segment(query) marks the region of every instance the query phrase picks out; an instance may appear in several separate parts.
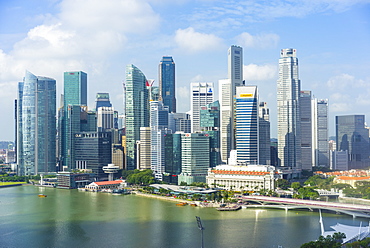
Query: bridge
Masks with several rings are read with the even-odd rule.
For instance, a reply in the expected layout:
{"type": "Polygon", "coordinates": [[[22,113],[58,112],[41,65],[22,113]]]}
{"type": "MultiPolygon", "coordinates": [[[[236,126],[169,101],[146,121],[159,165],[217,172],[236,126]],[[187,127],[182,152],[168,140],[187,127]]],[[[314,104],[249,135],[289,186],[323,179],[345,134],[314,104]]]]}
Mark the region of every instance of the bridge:
{"type": "Polygon", "coordinates": [[[358,205],[350,204],[335,202],[329,202],[309,200],[287,198],[283,198],[263,196],[251,195],[253,196],[242,196],[239,198],[251,203],[256,203],[259,205],[246,205],[247,208],[255,207],[266,208],[278,208],[287,210],[292,209],[308,209],[312,211],[315,209],[319,211],[319,209],[332,211],[336,213],[340,213],[350,215],[354,217],[352,218],[359,217],[370,218],[370,206],[364,205],[358,205]]]}

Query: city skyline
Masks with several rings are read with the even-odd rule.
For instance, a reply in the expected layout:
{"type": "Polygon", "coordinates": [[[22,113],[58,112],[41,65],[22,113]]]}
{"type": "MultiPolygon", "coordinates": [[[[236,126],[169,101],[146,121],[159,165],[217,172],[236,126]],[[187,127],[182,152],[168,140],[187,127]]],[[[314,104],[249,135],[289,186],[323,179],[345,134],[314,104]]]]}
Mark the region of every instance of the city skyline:
{"type": "Polygon", "coordinates": [[[42,0],[38,1],[13,1],[1,3],[0,50],[0,96],[3,109],[3,121],[0,126],[3,131],[0,140],[14,140],[13,102],[16,97],[17,83],[21,81],[25,70],[56,79],[58,100],[63,89],[63,71],[85,71],[88,75],[88,105],[91,110],[94,105],[94,97],[97,92],[110,92],[113,106],[121,113],[123,109],[123,96],[122,83],[125,79],[125,65],[132,63],[142,70],[148,79],[154,79],[158,85],[158,64],[163,56],[172,56],[176,62],[176,86],[177,112],[190,111],[190,82],[213,82],[218,92],[218,80],[227,78],[227,48],[234,44],[243,47],[244,77],[248,85],[258,85],[261,101],[268,102],[270,109],[271,137],[277,137],[276,87],[279,50],[285,48],[296,48],[300,62],[300,77],[304,90],[311,90],[314,97],[320,99],[329,99],[329,136],[335,133],[334,115],[361,114],[370,115],[368,107],[370,91],[363,89],[370,88],[369,62],[370,49],[366,42],[370,39],[369,16],[370,1],[302,2],[296,3],[280,1],[271,6],[266,2],[198,1],[195,7],[191,1],[172,2],[168,1],[141,1],[129,6],[127,1],[73,1],[69,0],[57,1],[42,0]]]}

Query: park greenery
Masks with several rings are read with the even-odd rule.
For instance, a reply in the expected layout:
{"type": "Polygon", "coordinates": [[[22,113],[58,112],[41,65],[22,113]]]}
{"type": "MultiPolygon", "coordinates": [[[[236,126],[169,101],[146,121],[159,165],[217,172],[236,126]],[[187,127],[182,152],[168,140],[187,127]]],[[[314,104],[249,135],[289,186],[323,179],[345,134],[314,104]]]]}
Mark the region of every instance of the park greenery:
{"type": "Polygon", "coordinates": [[[148,170],[140,170],[137,169],[133,170],[124,170],[122,173],[122,177],[127,180],[125,181],[130,184],[143,186],[146,185],[152,184],[156,182],[155,178],[154,178],[152,170],[146,169],[148,170]]]}
{"type": "Polygon", "coordinates": [[[321,235],[317,241],[311,241],[302,245],[301,244],[301,248],[340,248],[342,247],[343,239],[347,237],[346,236],[344,233],[342,233],[338,232],[340,233],[335,233],[332,235],[327,235],[326,237],[322,236],[321,235]]]}

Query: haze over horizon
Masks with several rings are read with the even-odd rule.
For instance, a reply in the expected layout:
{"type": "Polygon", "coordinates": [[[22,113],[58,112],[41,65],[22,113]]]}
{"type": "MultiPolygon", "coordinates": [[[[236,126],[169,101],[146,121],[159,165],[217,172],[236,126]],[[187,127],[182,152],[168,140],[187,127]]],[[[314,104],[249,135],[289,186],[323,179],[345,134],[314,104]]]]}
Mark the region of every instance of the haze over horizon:
{"type": "Polygon", "coordinates": [[[125,79],[125,68],[127,64],[133,64],[158,86],[158,65],[163,55],[171,55],[176,63],[176,78],[177,112],[187,112],[190,108],[189,88],[191,82],[211,82],[215,83],[216,99],[218,98],[218,80],[227,78],[227,48],[234,44],[244,48],[244,78],[248,85],[257,85],[261,101],[267,102],[271,112],[271,137],[276,137],[277,116],[276,103],[276,83],[278,76],[278,60],[282,48],[296,48],[302,90],[311,90],[316,98],[329,99],[329,135],[335,134],[334,116],[348,114],[363,114],[370,119],[370,0],[359,0],[275,1],[271,1],[185,0],[176,1],[162,0],[105,0],[16,0],[0,2],[0,101],[2,108],[2,115],[0,140],[14,140],[14,100],[17,96],[17,83],[23,80],[26,69],[38,76],[46,76],[56,79],[58,99],[63,92],[63,72],[82,70],[88,74],[88,95],[89,109],[94,107],[96,92],[109,92],[114,109],[123,112],[123,98],[122,83],[125,79]]]}

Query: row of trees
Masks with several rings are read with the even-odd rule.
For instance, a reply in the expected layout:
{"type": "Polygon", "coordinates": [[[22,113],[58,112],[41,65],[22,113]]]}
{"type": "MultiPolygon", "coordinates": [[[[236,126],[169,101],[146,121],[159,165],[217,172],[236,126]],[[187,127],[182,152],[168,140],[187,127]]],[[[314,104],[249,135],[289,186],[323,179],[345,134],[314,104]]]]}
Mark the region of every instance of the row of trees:
{"type": "Polygon", "coordinates": [[[124,170],[122,173],[122,177],[127,180],[125,181],[128,183],[136,185],[147,185],[152,184],[156,182],[155,178],[154,178],[152,170],[149,169],[140,171],[142,170],[134,169],[136,170],[124,170]]]}

